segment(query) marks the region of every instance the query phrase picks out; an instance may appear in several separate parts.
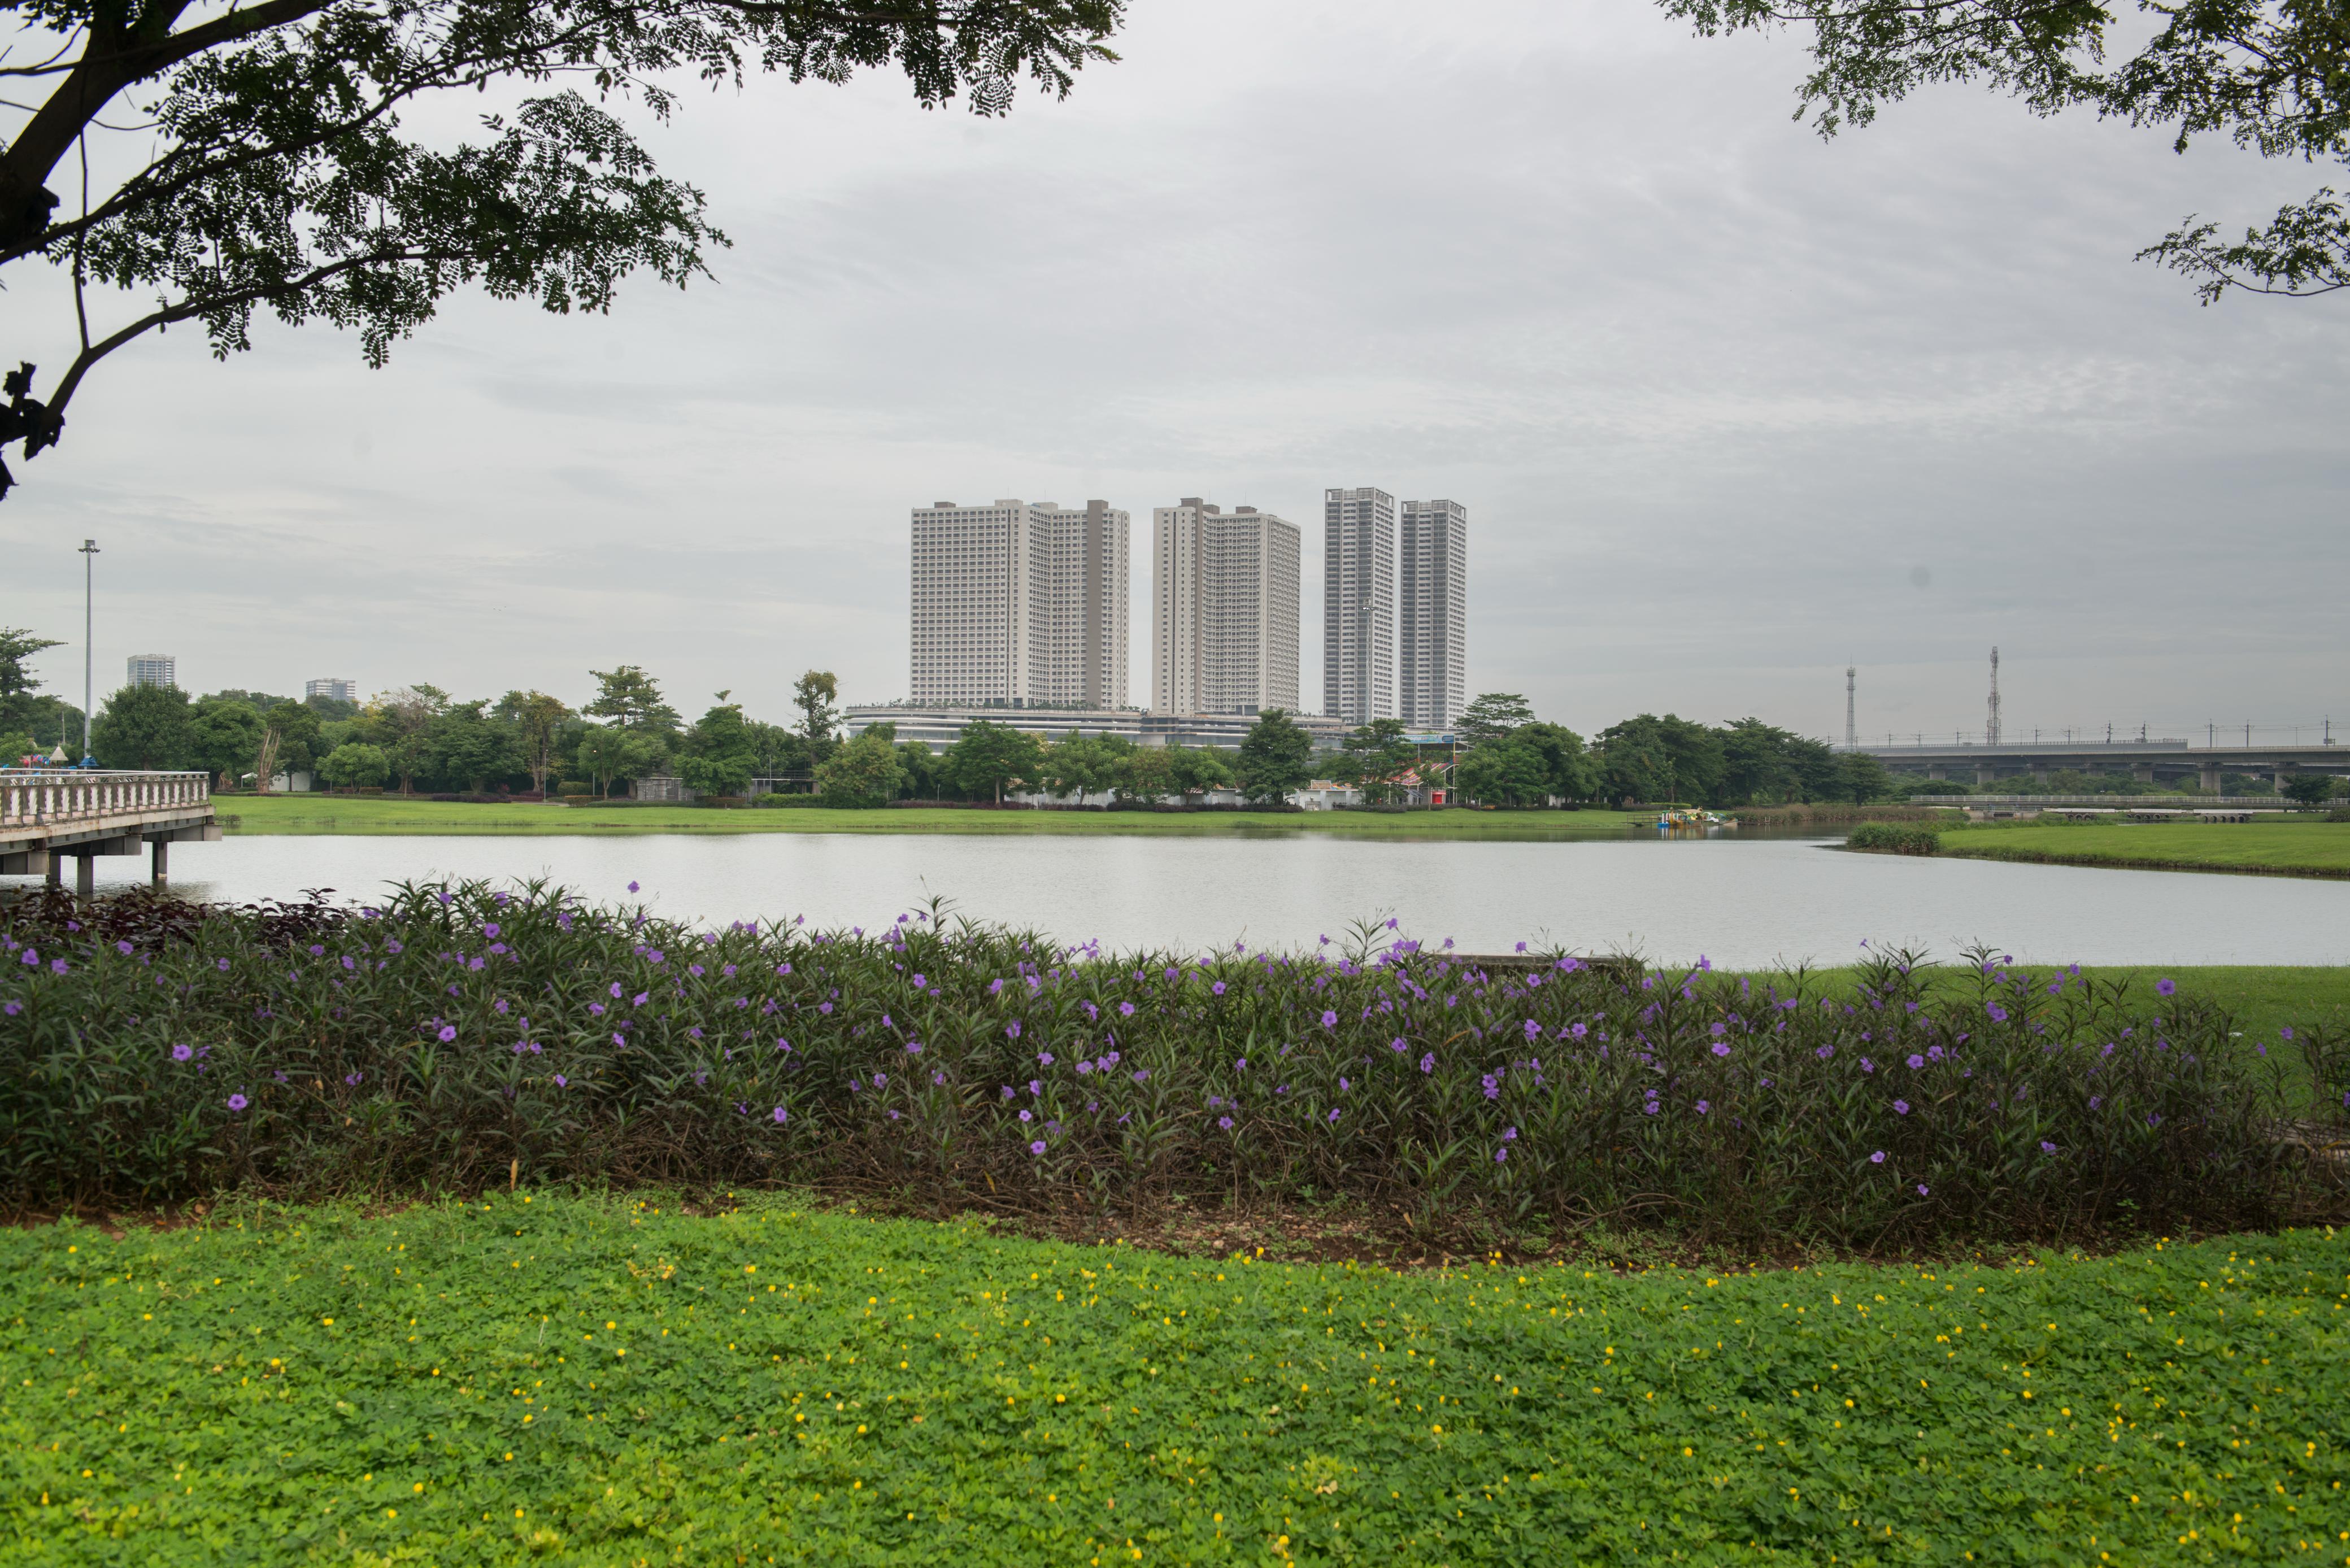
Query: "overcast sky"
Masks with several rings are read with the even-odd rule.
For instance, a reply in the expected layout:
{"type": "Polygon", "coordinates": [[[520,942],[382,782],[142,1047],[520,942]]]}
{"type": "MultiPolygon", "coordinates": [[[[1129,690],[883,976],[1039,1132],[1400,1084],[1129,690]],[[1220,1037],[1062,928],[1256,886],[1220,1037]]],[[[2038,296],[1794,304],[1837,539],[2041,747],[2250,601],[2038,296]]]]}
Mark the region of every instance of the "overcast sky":
{"type": "MultiPolygon", "coordinates": [[[[2149,724],[2159,733],[2344,722],[2350,298],[2198,306],[2185,282],[2130,257],[2194,211],[2241,223],[2314,188],[2325,173],[2074,117],[2048,122],[1971,88],[1938,89],[1827,145],[1789,118],[1804,57],[1793,40],[1700,41],[1639,1],[1136,0],[1117,65],[1087,70],[1066,104],[1029,97],[1003,121],[919,109],[898,78],[701,98],[652,141],[669,172],[702,185],[736,244],[687,293],[629,286],[610,317],[559,318],[471,296],[374,371],[330,328],[260,328],[255,351],[219,366],[187,332],[120,354],[81,392],[64,446],[29,464],[0,512],[0,621],[75,639],[38,668],[78,700],[82,537],[100,539],[97,662],[102,693],[135,651],[175,654],[182,686],[296,691],[307,676],[348,675],[366,691],[429,680],[466,697],[534,686],[581,701],[591,665],[644,664],[691,715],[721,687],[775,719],[803,668],[836,670],[847,701],[888,701],[908,691],[908,509],[938,498],[1106,499],[1135,514],[1131,698],[1148,701],[1149,509],[1186,494],[1279,512],[1305,530],[1306,697],[1319,700],[1321,489],[1357,484],[1462,502],[1471,514],[1471,687],[1524,691],[1543,715],[1588,732],[1640,710],[1841,734],[1846,664],[1858,664],[1863,732],[1979,729],[1988,649],[2001,646],[2008,731],[2149,724]]],[[[8,358],[67,358],[56,290],[20,266],[10,280],[8,358]]]]}

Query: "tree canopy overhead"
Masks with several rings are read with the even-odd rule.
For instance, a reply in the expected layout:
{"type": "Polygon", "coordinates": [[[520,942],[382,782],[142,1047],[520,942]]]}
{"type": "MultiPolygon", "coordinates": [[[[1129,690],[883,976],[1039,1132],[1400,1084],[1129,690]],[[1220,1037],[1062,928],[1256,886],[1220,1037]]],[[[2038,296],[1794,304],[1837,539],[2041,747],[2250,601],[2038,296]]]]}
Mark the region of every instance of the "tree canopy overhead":
{"type": "Polygon", "coordinates": [[[0,163],[0,265],[37,257],[71,271],[78,352],[42,398],[28,365],[6,377],[0,442],[22,440],[26,457],[57,441],[67,407],[92,366],[148,332],[198,321],[216,356],[248,348],[255,311],[355,329],[370,365],[434,314],[441,297],[469,283],[558,312],[608,309],[619,280],[639,270],[682,287],[726,242],[696,188],[664,175],[619,110],[632,103],[659,121],[676,111],[685,83],[736,87],[755,72],[837,84],[861,70],[898,66],[926,109],[962,97],[975,114],[1003,114],[1024,78],[1065,96],[1083,66],[1105,59],[1126,0],[267,0],[224,6],[184,0],[5,0],[23,30],[0,62],[9,128],[0,163]],[[438,94],[496,89],[503,105],[454,146],[410,134],[402,114],[438,94]],[[132,302],[121,319],[89,319],[111,291],[132,302]],[[96,166],[130,171],[91,184],[89,142],[106,140],[96,166]]]}
{"type": "MultiPolygon", "coordinates": [[[[1810,31],[1814,69],[1802,84],[1800,109],[1824,137],[1872,120],[1881,107],[1934,82],[1978,81],[2017,97],[2043,117],[2074,106],[2168,133],[2182,152],[2194,138],[2220,135],[2265,157],[2350,162],[2350,29],[2340,0],[2138,0],[2153,27],[2137,30],[2095,0],[1659,0],[1667,13],[1690,20],[1702,35],[1789,26],[1810,31]],[[2143,30],[2150,35],[2124,58],[2108,58],[2117,34],[2143,30]]],[[[2350,287],[2350,216],[2330,185],[2232,242],[2198,214],[2141,254],[2192,278],[2206,305],[2232,289],[2303,297],[2350,287]]]]}

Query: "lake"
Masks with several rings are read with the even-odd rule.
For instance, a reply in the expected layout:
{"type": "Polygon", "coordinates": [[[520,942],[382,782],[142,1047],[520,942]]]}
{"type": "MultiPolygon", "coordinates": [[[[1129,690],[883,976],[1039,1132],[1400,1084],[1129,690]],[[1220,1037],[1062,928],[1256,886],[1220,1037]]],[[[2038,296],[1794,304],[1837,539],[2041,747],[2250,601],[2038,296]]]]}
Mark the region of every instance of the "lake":
{"type": "MultiPolygon", "coordinates": [[[[192,898],[242,901],[329,887],[342,898],[369,898],[395,879],[550,877],[595,902],[628,901],[629,881],[657,913],[695,922],[804,917],[811,926],[878,926],[938,895],[974,918],[1038,928],[1064,940],[1194,952],[1233,943],[1292,950],[1342,937],[1349,920],[1396,918],[1407,934],[1477,951],[1508,950],[1519,940],[1588,952],[1636,950],[1657,961],[1711,961],[1742,969],[1789,961],[1848,962],[1864,944],[1912,946],[1948,958],[1978,940],[2032,963],[2342,963],[2350,961],[2350,883],[2004,864],[1846,853],[1827,838],[1389,843],[1304,834],[1247,838],[775,834],[590,837],[253,836],[172,847],[174,890],[192,898]]],[[[135,885],[144,860],[100,858],[101,888],[135,885]]]]}

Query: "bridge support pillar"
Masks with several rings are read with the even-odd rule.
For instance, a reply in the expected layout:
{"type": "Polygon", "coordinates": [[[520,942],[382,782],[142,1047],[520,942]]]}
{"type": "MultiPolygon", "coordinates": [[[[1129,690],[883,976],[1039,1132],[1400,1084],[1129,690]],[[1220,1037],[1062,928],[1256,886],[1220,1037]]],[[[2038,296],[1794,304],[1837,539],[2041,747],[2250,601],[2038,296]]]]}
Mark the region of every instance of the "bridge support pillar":
{"type": "Polygon", "coordinates": [[[2051,770],[2049,763],[2043,760],[2034,760],[2031,766],[2032,776],[2035,784],[2044,785],[2048,781],[2051,770]]]}
{"type": "Polygon", "coordinates": [[[1948,769],[1940,764],[1932,764],[1928,767],[1926,776],[1930,780],[1942,780],[1948,777],[1948,769]]]}
{"type": "Polygon", "coordinates": [[[160,889],[166,885],[168,877],[168,838],[158,837],[151,841],[152,860],[151,885],[160,889]]]}
{"type": "Polygon", "coordinates": [[[2134,781],[2141,783],[2154,783],[2156,778],[2154,767],[2151,763],[2138,763],[2132,766],[2132,776],[2134,781]]]}
{"type": "Polygon", "coordinates": [[[52,851],[47,857],[46,880],[48,887],[55,888],[61,886],[62,857],[52,851]]]}
{"type": "Polygon", "coordinates": [[[1977,763],[1974,767],[1974,782],[1977,786],[1988,785],[1994,782],[1995,768],[1988,763],[1977,763]]]}
{"type": "Polygon", "coordinates": [[[2221,769],[2217,763],[2206,763],[2201,769],[2199,788],[2206,793],[2216,794],[2222,788],[2221,769]]]}
{"type": "Polygon", "coordinates": [[[87,851],[76,854],[76,898],[85,902],[93,900],[95,894],[95,855],[87,851]]]}

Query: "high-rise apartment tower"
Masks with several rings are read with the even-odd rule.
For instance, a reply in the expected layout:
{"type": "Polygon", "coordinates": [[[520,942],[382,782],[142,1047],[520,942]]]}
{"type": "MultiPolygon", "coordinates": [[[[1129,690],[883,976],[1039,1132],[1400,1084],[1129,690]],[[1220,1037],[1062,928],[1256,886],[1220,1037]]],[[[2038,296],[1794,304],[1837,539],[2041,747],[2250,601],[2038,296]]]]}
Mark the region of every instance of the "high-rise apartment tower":
{"type": "Polygon", "coordinates": [[[916,701],[1117,708],[1128,702],[1129,514],[1095,500],[1077,510],[1010,498],[979,507],[940,502],[911,513],[911,695],[916,701]]]}
{"type": "Polygon", "coordinates": [[[356,682],[345,678],[318,678],[307,680],[305,684],[305,698],[317,697],[346,701],[357,702],[356,682]]]}
{"type": "Polygon", "coordinates": [[[1324,711],[1354,726],[1397,716],[1395,680],[1397,526],[1394,497],[1373,487],[1326,490],[1324,711]]]}
{"type": "Polygon", "coordinates": [[[131,656],[127,661],[127,684],[131,687],[171,687],[176,685],[175,657],[167,655],[149,654],[131,656]]]}
{"type": "Polygon", "coordinates": [[[1408,725],[1427,730],[1450,730],[1466,704],[1466,564],[1467,522],[1465,508],[1451,500],[1405,501],[1400,522],[1399,689],[1399,715],[1408,725]]]}
{"type": "Polygon", "coordinates": [[[1245,505],[1227,514],[1197,497],[1184,497],[1177,505],[1154,509],[1152,608],[1153,676],[1151,709],[1157,712],[1186,714],[1253,713],[1274,707],[1294,711],[1299,705],[1300,530],[1284,519],[1245,505]]]}

